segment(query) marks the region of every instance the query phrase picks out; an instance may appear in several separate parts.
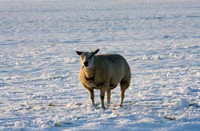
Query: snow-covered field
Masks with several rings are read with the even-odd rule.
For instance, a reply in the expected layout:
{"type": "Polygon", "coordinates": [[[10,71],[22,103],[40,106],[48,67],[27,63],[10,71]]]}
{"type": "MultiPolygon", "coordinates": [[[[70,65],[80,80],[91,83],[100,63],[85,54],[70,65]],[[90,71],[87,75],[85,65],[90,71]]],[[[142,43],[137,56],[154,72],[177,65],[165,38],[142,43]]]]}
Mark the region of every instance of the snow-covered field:
{"type": "Polygon", "coordinates": [[[200,131],[200,4],[199,0],[58,0],[31,0],[1,0],[0,3],[0,130],[161,130],[165,131],[170,130],[189,130],[200,131]],[[132,73],[131,86],[126,92],[124,105],[121,109],[118,105],[119,103],[119,86],[112,91],[111,106],[104,110],[100,108],[99,90],[95,92],[97,106],[92,107],[88,94],[79,82],[78,75],[80,65],[79,60],[79,56],[74,51],[79,50],[90,51],[99,48],[101,53],[118,53],[124,56],[127,60],[131,67],[132,73]]]}

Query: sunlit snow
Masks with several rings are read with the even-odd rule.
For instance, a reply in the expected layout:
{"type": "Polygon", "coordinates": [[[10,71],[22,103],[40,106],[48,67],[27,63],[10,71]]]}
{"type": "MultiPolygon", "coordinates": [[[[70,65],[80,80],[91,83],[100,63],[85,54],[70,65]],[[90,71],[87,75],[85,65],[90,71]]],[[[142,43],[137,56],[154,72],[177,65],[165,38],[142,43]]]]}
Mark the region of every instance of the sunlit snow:
{"type": "Polygon", "coordinates": [[[199,0],[86,0],[0,0],[0,130],[138,130],[189,130],[200,131],[200,4],[199,0]],[[89,98],[89,95],[80,83],[78,79],[78,74],[80,66],[79,57],[75,52],[76,50],[91,51],[98,48],[100,49],[100,54],[107,53],[117,53],[122,55],[127,59],[132,71],[132,76],[130,88],[126,92],[123,107],[119,107],[119,87],[112,90],[111,105],[104,110],[100,108],[99,90],[95,90],[95,100],[97,105],[93,107],[89,98]]]}

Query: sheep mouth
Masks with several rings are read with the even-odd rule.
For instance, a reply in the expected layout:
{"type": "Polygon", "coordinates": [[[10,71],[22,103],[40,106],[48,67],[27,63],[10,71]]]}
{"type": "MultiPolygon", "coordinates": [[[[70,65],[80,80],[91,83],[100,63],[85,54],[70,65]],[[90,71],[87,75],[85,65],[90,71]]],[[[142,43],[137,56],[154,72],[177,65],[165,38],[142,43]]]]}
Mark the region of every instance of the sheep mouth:
{"type": "Polygon", "coordinates": [[[89,65],[83,65],[82,68],[88,68],[89,65]]]}

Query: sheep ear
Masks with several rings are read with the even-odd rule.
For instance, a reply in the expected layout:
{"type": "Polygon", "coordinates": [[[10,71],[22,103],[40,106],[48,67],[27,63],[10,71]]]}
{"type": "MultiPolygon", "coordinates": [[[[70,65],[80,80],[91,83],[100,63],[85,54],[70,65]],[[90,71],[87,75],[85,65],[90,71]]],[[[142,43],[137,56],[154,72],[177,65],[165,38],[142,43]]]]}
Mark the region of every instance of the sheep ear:
{"type": "Polygon", "coordinates": [[[99,49],[98,49],[94,51],[93,54],[97,54],[99,51],[99,49]]]}
{"type": "Polygon", "coordinates": [[[80,51],[76,51],[77,54],[80,55],[83,53],[80,51]]]}

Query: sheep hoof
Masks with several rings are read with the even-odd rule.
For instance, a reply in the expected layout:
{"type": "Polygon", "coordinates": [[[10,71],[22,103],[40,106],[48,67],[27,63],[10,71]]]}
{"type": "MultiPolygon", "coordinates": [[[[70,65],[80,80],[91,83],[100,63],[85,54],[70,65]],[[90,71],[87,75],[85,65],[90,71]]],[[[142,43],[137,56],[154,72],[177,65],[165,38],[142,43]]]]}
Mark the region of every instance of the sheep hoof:
{"type": "Polygon", "coordinates": [[[100,107],[105,110],[106,109],[104,105],[102,106],[100,107]]]}
{"type": "Polygon", "coordinates": [[[102,110],[106,111],[105,110],[109,108],[102,107],[102,110]]]}
{"type": "Polygon", "coordinates": [[[99,105],[100,104],[92,104],[91,107],[94,108],[100,108],[99,105]]]}
{"type": "Polygon", "coordinates": [[[102,105],[102,109],[105,109],[104,105],[103,107],[102,105]]]}

